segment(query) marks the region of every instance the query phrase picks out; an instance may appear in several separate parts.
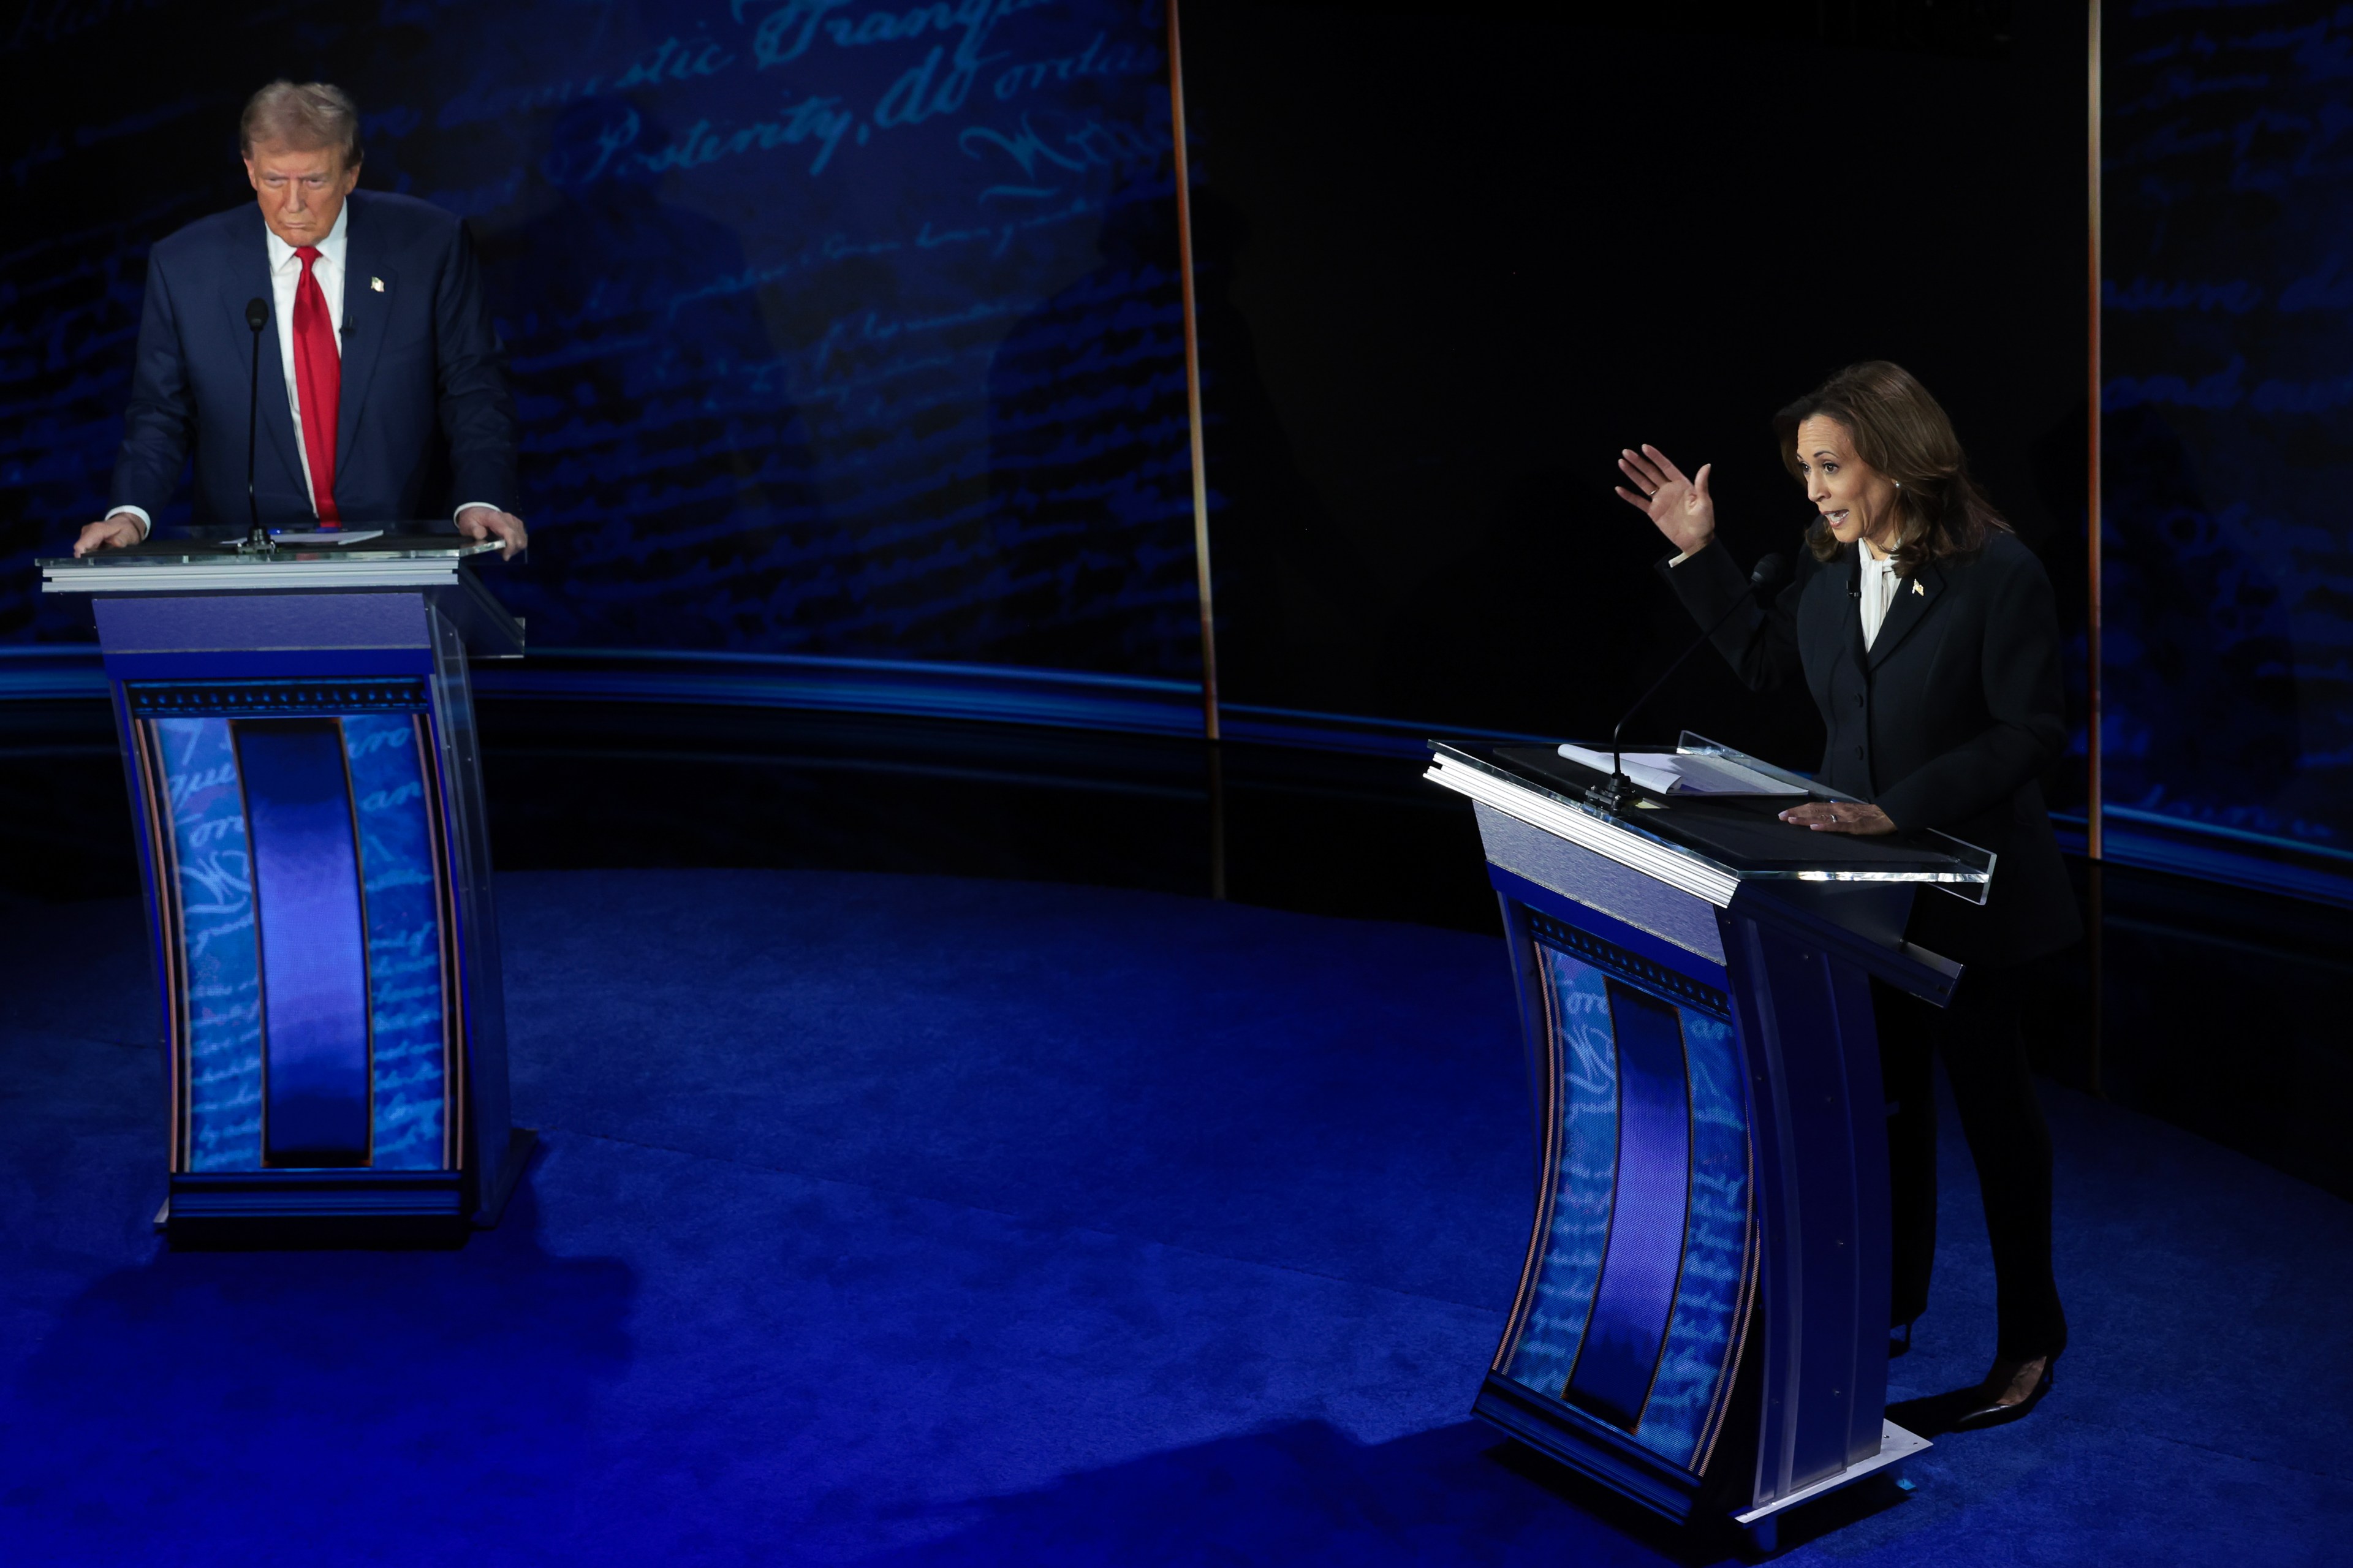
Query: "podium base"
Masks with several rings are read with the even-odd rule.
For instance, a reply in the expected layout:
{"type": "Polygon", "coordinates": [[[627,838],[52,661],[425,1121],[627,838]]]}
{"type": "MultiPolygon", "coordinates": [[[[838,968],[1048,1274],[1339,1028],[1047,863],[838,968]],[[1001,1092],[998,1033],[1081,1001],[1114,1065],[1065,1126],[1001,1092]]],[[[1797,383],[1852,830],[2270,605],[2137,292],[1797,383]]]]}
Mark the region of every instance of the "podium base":
{"type": "Polygon", "coordinates": [[[495,1228],[537,1146],[539,1137],[533,1129],[511,1127],[506,1154],[492,1189],[483,1195],[471,1222],[475,1229],[495,1228]]]}
{"type": "Polygon", "coordinates": [[[538,1143],[535,1131],[513,1127],[495,1183],[467,1210],[469,1179],[461,1173],[312,1170],[176,1174],[153,1223],[175,1247],[255,1249],[338,1247],[457,1247],[473,1231],[497,1226],[538,1143]]]}
{"type": "MultiPolygon", "coordinates": [[[[1779,1551],[1778,1523],[1785,1511],[1850,1486],[1871,1476],[1883,1473],[1900,1476],[1894,1467],[1933,1446],[1930,1441],[1883,1418],[1882,1447],[1876,1456],[1851,1464],[1842,1471],[1761,1507],[1734,1515],[1734,1521],[1743,1529],[1753,1549],[1765,1554],[1779,1551]]],[[[1908,1484],[1899,1479],[1897,1484],[1908,1489],[1908,1484]]]]}

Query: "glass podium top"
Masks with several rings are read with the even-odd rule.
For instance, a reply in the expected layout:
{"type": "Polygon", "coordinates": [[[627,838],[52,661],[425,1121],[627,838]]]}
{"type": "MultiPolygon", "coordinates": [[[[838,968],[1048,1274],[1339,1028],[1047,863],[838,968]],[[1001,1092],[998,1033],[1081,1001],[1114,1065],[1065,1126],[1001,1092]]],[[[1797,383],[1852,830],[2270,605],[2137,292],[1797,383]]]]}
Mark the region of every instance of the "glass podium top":
{"type": "Polygon", "coordinates": [[[1926,883],[1973,901],[1983,901],[1996,860],[1992,853],[1937,831],[1920,830],[1867,837],[1818,831],[1778,821],[1778,813],[1802,801],[1854,799],[1808,778],[1686,731],[1676,747],[1629,748],[1629,760],[1660,752],[1720,758],[1761,774],[1788,794],[1704,794],[1636,787],[1633,805],[1615,813],[1588,800],[1584,791],[1606,782],[1607,773],[1563,756],[1552,745],[1434,742],[1431,779],[1513,815],[1540,816],[1539,826],[1672,880],[1926,883]]]}
{"type": "Polygon", "coordinates": [[[133,546],[99,551],[86,557],[41,558],[35,563],[41,570],[134,570],[162,567],[240,563],[259,568],[301,562],[369,560],[460,560],[501,548],[496,541],[473,541],[449,532],[429,532],[412,525],[395,525],[376,532],[375,537],[342,543],[284,542],[267,552],[245,552],[242,538],[221,541],[189,539],[152,539],[133,546]]]}
{"type": "Polygon", "coordinates": [[[129,547],[99,551],[88,556],[37,559],[43,593],[110,596],[190,593],[209,594],[290,591],[468,587],[479,592],[480,582],[465,564],[470,559],[501,550],[497,541],[471,541],[447,531],[430,531],[425,523],[387,524],[373,537],[333,544],[290,539],[268,551],[245,551],[240,539],[154,539],[129,547]]]}

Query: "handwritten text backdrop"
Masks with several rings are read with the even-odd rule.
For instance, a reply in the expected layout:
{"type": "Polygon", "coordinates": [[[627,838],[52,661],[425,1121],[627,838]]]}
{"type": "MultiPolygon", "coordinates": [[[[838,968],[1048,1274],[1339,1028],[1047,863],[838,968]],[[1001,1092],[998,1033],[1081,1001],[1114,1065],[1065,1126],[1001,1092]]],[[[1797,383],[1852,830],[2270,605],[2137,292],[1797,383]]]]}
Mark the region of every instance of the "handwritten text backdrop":
{"type": "Polygon", "coordinates": [[[2144,2],[2108,8],[2105,93],[2105,737],[2108,804],[2353,851],[2353,7],[2300,0],[2213,7],[2144,2]]]}
{"type": "MultiPolygon", "coordinates": [[[[213,166],[191,179],[189,145],[228,168],[237,100],[272,71],[342,80],[365,110],[366,186],[417,195],[470,219],[521,406],[531,562],[501,583],[541,644],[736,648],[1031,662],[1129,673],[1198,671],[1163,16],[1133,0],[514,0],[497,5],[389,0],[357,25],[348,5],[253,5],[243,18],[206,8],[216,58],[173,61],[170,94],[95,99],[86,115],[7,152],[18,214],[72,219],[16,224],[0,261],[0,637],[76,636],[70,618],[35,603],[28,566],[100,508],[120,430],[147,244],[236,196],[213,166]],[[83,210],[73,194],[103,168],[108,200],[83,210]]],[[[141,48],[137,24],[176,0],[111,5],[51,5],[5,40],[13,77],[74,44],[141,48]]]]}

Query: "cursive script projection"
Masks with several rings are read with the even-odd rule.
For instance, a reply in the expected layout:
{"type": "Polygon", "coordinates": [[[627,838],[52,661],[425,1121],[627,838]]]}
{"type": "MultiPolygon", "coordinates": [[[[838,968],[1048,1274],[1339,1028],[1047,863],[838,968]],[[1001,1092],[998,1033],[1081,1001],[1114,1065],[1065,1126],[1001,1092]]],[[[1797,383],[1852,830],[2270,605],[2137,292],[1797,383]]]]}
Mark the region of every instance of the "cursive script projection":
{"type": "MultiPolygon", "coordinates": [[[[1121,673],[1187,675],[1199,669],[1164,15],[1132,0],[717,0],[643,8],[534,0],[488,7],[395,0],[336,47],[367,117],[364,186],[408,193],[465,216],[474,235],[522,418],[523,510],[535,540],[528,566],[501,574],[500,590],[545,645],[700,647],[1029,662],[1121,673]]],[[[82,179],[102,142],[110,203],[71,231],[30,233],[0,257],[0,479],[32,525],[8,538],[0,636],[41,635],[26,558],[55,548],[102,502],[126,395],[146,245],[226,201],[146,173],[181,166],[151,153],[173,139],[230,134],[235,103],[195,100],[79,129],[20,154],[19,203],[82,179]]]]}
{"type": "Polygon", "coordinates": [[[181,945],[185,974],[185,1126],[188,1168],[193,1171],[250,1170],[262,1164],[262,1033],[259,961],[246,826],[229,720],[205,718],[155,720],[154,730],[171,810],[171,858],[178,871],[179,930],[164,937],[181,945]]]}
{"type": "Polygon", "coordinates": [[[2112,6],[2106,25],[2105,153],[2105,672],[2107,803],[2338,849],[2353,849],[2353,521],[2343,501],[2353,476],[2353,171],[2341,153],[2341,127],[2353,121],[2353,12],[2310,1],[2251,7],[2112,6]]]}
{"type": "Polygon", "coordinates": [[[426,792],[423,769],[428,743],[422,715],[405,713],[344,714],[341,722],[355,813],[364,881],[371,1002],[372,1164],[378,1169],[437,1169],[449,1164],[443,1149],[446,1048],[442,942],[430,813],[435,804],[426,792]]]}
{"type": "Polygon", "coordinates": [[[1570,1377],[1589,1320],[1592,1297],[1602,1267],[1615,1194],[1619,1122],[1617,1058],[1609,1009],[1606,973],[1548,947],[1537,949],[1549,994],[1560,1080],[1556,1092],[1560,1116],[1552,1182],[1552,1209],[1543,1263],[1517,1342],[1505,1348],[1506,1374],[1549,1397],[1559,1398],[1570,1377]]]}
{"type": "MultiPolygon", "coordinates": [[[[1606,973],[1546,944],[1535,949],[1559,1078],[1546,1098],[1559,1120],[1550,1137],[1548,1215],[1533,1289],[1500,1359],[1505,1375],[1548,1398],[1570,1401],[1579,1363],[1597,1331],[1596,1307],[1626,1176],[1620,1051],[1606,973]]],[[[1731,1026],[1722,1019],[1686,1005],[1675,1009],[1683,1058],[1691,1158],[1686,1217],[1672,1306],[1631,1433],[1636,1442],[1681,1466],[1699,1469],[1724,1403],[1749,1272],[1751,1205],[1747,1103],[1731,1026]]]]}

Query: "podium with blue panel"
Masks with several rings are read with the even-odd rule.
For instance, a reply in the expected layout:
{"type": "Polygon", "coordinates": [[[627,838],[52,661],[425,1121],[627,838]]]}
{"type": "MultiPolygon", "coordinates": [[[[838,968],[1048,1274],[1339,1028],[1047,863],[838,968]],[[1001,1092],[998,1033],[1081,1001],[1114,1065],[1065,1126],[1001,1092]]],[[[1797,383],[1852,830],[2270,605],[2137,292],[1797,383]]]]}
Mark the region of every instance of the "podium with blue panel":
{"type": "Polygon", "coordinates": [[[169,1196],[161,1218],[175,1236],[381,1229],[382,1222],[494,1225],[528,1154],[532,1134],[510,1126],[499,947],[468,668],[470,658],[521,656],[523,628],[485,589],[469,558],[495,548],[444,536],[391,536],[332,548],[248,552],[184,542],[42,563],[45,591],[90,600],[117,715],[142,869],[167,1068],[169,1196]]]}
{"type": "MultiPolygon", "coordinates": [[[[1590,805],[1585,792],[1604,776],[1559,755],[1553,747],[1435,743],[1428,777],[1473,801],[1492,881],[1501,899],[1531,1072],[1537,1155],[1534,1224],[1515,1302],[1473,1411],[1513,1436],[1678,1522],[1730,1516],[1767,1550],[1786,1510],[1883,1470],[1929,1445],[1885,1419],[1891,1248],[1884,1113],[1870,987],[1873,977],[1941,1005],[1960,968],[1904,937],[1915,895],[1983,900],[1991,858],[1937,834],[1866,838],[1815,833],[1777,820],[1793,795],[1686,795],[1642,791],[1630,809],[1590,805]]],[[[1685,735],[1680,750],[1736,763],[1776,789],[1841,799],[1809,780],[1685,735]]]]}

